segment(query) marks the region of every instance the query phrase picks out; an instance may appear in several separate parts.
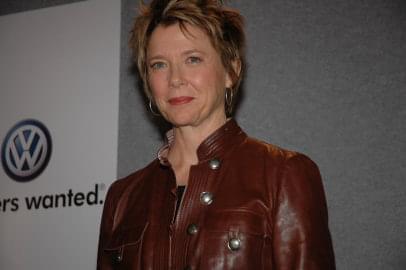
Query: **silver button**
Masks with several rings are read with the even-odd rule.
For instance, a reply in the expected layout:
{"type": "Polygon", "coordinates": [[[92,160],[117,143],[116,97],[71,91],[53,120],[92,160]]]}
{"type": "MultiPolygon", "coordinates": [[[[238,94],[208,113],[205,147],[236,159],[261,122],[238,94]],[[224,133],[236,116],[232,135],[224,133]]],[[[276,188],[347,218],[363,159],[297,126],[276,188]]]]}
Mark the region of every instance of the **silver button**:
{"type": "Polygon", "coordinates": [[[230,240],[229,238],[228,244],[228,248],[232,251],[236,251],[240,249],[241,245],[241,240],[238,238],[231,238],[230,240]]]}
{"type": "Polygon", "coordinates": [[[213,201],[213,194],[209,192],[202,192],[200,198],[201,203],[204,205],[210,205],[213,201]]]}
{"type": "Polygon", "coordinates": [[[198,226],[197,225],[192,223],[193,224],[190,224],[187,228],[187,232],[189,235],[193,235],[197,234],[198,230],[198,226]]]}
{"type": "Polygon", "coordinates": [[[123,258],[120,252],[116,252],[113,256],[113,258],[112,259],[114,264],[118,264],[121,263],[123,258]]]}
{"type": "Polygon", "coordinates": [[[210,159],[209,165],[212,170],[215,170],[219,168],[220,167],[220,163],[221,163],[219,159],[215,158],[211,160],[210,159]]]}

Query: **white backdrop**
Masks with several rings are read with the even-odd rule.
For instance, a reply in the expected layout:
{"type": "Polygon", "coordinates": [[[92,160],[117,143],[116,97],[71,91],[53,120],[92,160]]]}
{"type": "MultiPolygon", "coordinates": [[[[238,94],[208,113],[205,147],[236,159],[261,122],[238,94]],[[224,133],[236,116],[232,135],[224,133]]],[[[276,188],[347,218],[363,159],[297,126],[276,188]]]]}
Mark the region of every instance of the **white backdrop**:
{"type": "Polygon", "coordinates": [[[34,269],[95,269],[99,223],[103,200],[108,186],[116,177],[117,151],[120,38],[120,1],[102,0],[92,0],[72,4],[3,16],[0,17],[0,137],[2,144],[10,129],[21,120],[34,119],[43,123],[49,131],[52,139],[52,152],[47,168],[36,178],[27,182],[18,182],[8,176],[0,166],[0,269],[15,270],[34,269]],[[28,210],[27,203],[34,199],[40,204],[28,210]],[[56,196],[60,199],[56,206],[56,196]],[[66,200],[63,206],[62,197],[66,200]]]}

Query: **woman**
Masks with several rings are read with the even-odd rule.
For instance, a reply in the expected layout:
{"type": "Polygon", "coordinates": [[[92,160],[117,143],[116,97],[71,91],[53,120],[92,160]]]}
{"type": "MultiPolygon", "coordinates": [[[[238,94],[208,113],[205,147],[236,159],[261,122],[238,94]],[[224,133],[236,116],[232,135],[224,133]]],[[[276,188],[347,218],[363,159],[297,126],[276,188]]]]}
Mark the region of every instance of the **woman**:
{"type": "Polygon", "coordinates": [[[149,6],[144,6],[134,25],[131,44],[152,112],[157,111],[174,127],[168,132],[168,143],[158,152],[158,158],[144,168],[125,178],[113,183],[107,194],[101,225],[98,259],[98,269],[208,269],[280,269],[324,270],[335,269],[334,258],[328,225],[326,204],[319,171],[315,163],[302,154],[286,150],[248,137],[233,119],[229,118],[244,68],[244,36],[240,14],[223,6],[219,1],[176,0],[164,1],[153,1],[149,6]]]}

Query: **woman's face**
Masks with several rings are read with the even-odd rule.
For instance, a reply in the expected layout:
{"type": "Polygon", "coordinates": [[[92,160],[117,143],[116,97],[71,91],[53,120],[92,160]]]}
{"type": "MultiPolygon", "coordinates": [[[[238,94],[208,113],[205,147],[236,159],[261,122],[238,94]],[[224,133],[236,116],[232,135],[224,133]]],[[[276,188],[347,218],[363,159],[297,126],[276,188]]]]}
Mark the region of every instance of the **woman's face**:
{"type": "Polygon", "coordinates": [[[177,127],[191,126],[196,127],[202,125],[221,125],[225,119],[224,97],[225,98],[225,87],[231,87],[232,82],[223,65],[219,54],[212,45],[207,35],[198,27],[187,25],[187,30],[184,34],[177,23],[170,26],[158,26],[152,33],[147,49],[148,81],[154,101],[164,118],[177,127]]]}

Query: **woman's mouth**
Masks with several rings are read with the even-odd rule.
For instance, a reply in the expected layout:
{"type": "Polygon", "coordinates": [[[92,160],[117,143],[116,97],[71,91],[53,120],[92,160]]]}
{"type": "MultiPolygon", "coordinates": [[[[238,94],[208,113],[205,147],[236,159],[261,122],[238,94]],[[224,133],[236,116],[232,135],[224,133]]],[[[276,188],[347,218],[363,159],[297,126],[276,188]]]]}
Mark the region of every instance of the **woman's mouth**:
{"type": "Polygon", "coordinates": [[[174,105],[181,105],[186,104],[190,102],[194,99],[193,97],[185,96],[180,96],[182,97],[178,97],[172,98],[168,100],[169,104],[174,105]]]}

